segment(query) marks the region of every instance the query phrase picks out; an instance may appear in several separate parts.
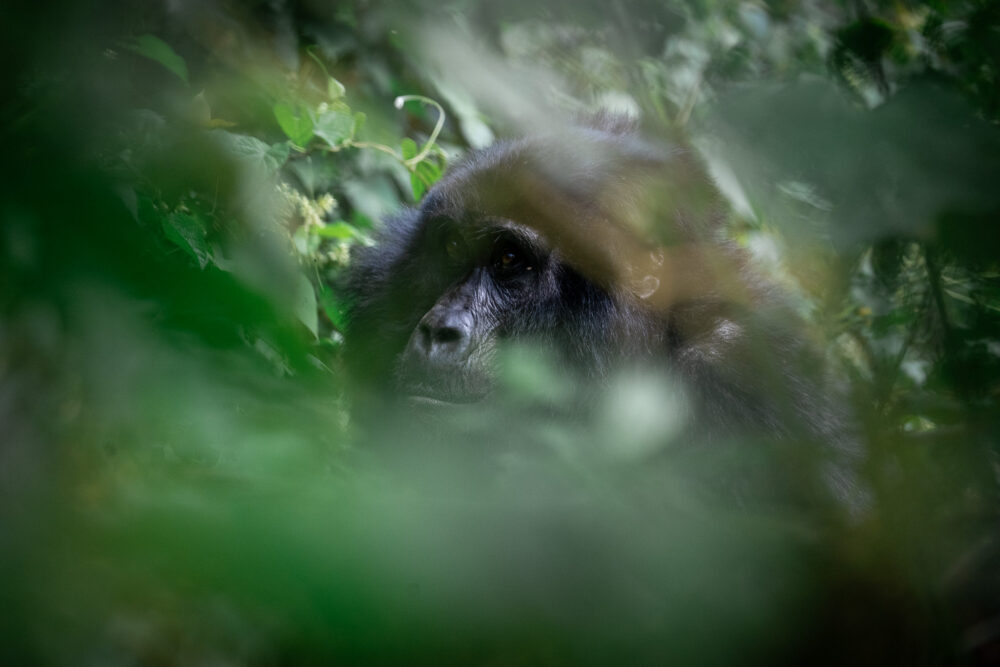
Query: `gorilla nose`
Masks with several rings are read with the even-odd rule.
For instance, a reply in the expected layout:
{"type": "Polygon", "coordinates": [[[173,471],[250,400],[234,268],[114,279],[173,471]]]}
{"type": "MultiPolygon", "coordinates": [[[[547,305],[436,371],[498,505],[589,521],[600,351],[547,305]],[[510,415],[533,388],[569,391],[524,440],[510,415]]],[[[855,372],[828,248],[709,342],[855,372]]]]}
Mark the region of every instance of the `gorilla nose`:
{"type": "Polygon", "coordinates": [[[449,309],[445,310],[435,308],[426,314],[418,325],[416,335],[417,346],[430,361],[453,362],[464,358],[469,349],[473,325],[471,314],[466,310],[449,309]]]}

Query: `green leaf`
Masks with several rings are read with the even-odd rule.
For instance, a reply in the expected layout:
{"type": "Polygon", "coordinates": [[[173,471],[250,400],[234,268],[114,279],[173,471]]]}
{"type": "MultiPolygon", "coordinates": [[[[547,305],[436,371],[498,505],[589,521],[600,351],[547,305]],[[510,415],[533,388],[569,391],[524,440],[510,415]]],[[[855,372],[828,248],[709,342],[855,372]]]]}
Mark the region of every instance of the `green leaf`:
{"type": "Polygon", "coordinates": [[[411,187],[416,200],[419,200],[430,187],[439,180],[442,174],[441,169],[435,164],[427,159],[417,164],[410,176],[411,187]]]}
{"type": "Polygon", "coordinates": [[[402,156],[405,161],[416,156],[418,152],[417,144],[411,138],[404,138],[401,142],[400,147],[401,145],[402,156]]]}
{"type": "Polygon", "coordinates": [[[188,83],[188,73],[185,60],[174,51],[171,46],[154,35],[144,34],[135,39],[134,44],[127,46],[132,51],[159,63],[180,78],[184,83],[188,83]]]}
{"type": "Polygon", "coordinates": [[[372,230],[375,226],[371,218],[360,211],[356,209],[357,210],[352,211],[350,218],[351,219],[350,223],[358,230],[372,230]]]}
{"type": "Polygon", "coordinates": [[[254,137],[246,135],[235,134],[223,131],[217,131],[215,136],[220,136],[225,138],[227,147],[235,156],[251,159],[261,158],[271,149],[266,143],[254,137]]]}
{"type": "Polygon", "coordinates": [[[360,179],[346,179],[343,183],[344,194],[353,208],[370,220],[380,220],[386,215],[398,209],[400,202],[395,185],[387,176],[380,174],[370,178],[360,179]]]}
{"type": "Polygon", "coordinates": [[[307,327],[314,337],[318,336],[318,320],[317,305],[315,291],[310,281],[304,276],[300,274],[297,278],[295,295],[294,296],[294,311],[299,320],[307,327]]]}
{"type": "Polygon", "coordinates": [[[297,106],[293,108],[292,106],[284,103],[276,103],[273,108],[274,116],[285,135],[295,144],[300,147],[305,147],[313,135],[314,123],[307,110],[297,106]]]}
{"type": "Polygon", "coordinates": [[[325,238],[329,238],[345,240],[359,236],[358,231],[348,223],[343,221],[339,221],[334,223],[326,225],[322,227],[314,227],[312,232],[316,235],[325,238]]]}
{"type": "Polygon", "coordinates": [[[416,165],[415,171],[420,174],[421,177],[428,186],[430,186],[437,182],[441,177],[442,171],[435,163],[428,160],[424,160],[416,165]]]}
{"type": "Polygon", "coordinates": [[[288,142],[280,142],[271,146],[254,137],[232,133],[221,130],[212,130],[211,135],[218,138],[226,151],[240,162],[252,168],[261,169],[268,174],[272,174],[280,168],[288,158],[291,148],[288,142]]]}
{"type": "Polygon", "coordinates": [[[327,83],[327,89],[328,97],[332,100],[338,100],[345,94],[346,90],[342,83],[330,76],[327,83]]]}
{"type": "Polygon", "coordinates": [[[266,167],[273,172],[281,168],[287,160],[291,151],[291,144],[286,141],[274,144],[268,149],[263,159],[266,167]]]}
{"type": "Polygon", "coordinates": [[[360,131],[364,124],[366,120],[366,115],[362,112],[356,112],[354,115],[354,131],[355,135],[360,131]]]}
{"type": "Polygon", "coordinates": [[[355,118],[348,112],[337,110],[332,110],[322,114],[317,118],[314,129],[314,133],[332,147],[338,147],[346,140],[353,136],[355,129],[355,118]]]}
{"type": "Polygon", "coordinates": [[[347,313],[348,309],[347,304],[338,298],[336,294],[325,285],[321,285],[319,291],[319,299],[324,312],[337,330],[341,331],[345,330],[347,322],[347,313]]]}
{"type": "Polygon", "coordinates": [[[166,237],[192,257],[198,261],[200,268],[204,269],[212,259],[212,250],[207,241],[207,231],[202,220],[191,214],[180,212],[174,212],[162,218],[162,226],[166,237]]]}
{"type": "Polygon", "coordinates": [[[411,187],[415,201],[419,201],[425,192],[427,188],[417,172],[416,170],[410,174],[410,179],[411,187]]]}

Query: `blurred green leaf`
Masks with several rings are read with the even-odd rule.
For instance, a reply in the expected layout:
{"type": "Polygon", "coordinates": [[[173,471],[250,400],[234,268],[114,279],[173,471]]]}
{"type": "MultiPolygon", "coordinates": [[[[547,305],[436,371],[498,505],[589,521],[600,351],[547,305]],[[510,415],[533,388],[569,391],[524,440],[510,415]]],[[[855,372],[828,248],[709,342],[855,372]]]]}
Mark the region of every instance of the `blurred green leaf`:
{"type": "Polygon", "coordinates": [[[346,317],[349,310],[347,304],[343,303],[335,292],[325,285],[320,285],[319,294],[320,303],[326,315],[337,330],[344,331],[346,327],[347,323],[346,317]]]}
{"type": "Polygon", "coordinates": [[[333,110],[321,114],[317,117],[313,131],[315,135],[319,137],[331,147],[338,147],[346,140],[353,136],[355,129],[355,119],[349,111],[333,110]]]}
{"type": "Polygon", "coordinates": [[[319,247],[320,243],[320,239],[309,231],[311,227],[304,225],[300,225],[295,231],[292,236],[293,245],[299,254],[306,257],[311,256],[319,247]]]}
{"type": "Polygon", "coordinates": [[[185,60],[174,51],[171,46],[156,36],[149,34],[144,34],[135,39],[134,43],[128,47],[132,51],[159,63],[180,78],[184,83],[188,83],[188,72],[185,60]]]}
{"type": "Polygon", "coordinates": [[[410,174],[410,182],[413,196],[415,201],[419,201],[426,191],[426,186],[416,171],[415,171],[410,174]]]}
{"type": "MultiPolygon", "coordinates": [[[[731,93],[717,104],[708,128],[714,148],[726,157],[757,210],[793,234],[809,229],[802,222],[829,223],[826,228],[843,246],[877,240],[892,234],[914,237],[931,236],[940,217],[960,212],[970,220],[980,221],[1000,210],[1000,191],[994,186],[1000,170],[1000,130],[981,121],[965,101],[951,91],[931,85],[908,87],[872,112],[854,107],[839,90],[827,83],[813,80],[795,84],[749,89],[731,93]]],[[[983,243],[995,243],[996,236],[980,224],[974,226],[983,243]]],[[[963,237],[963,243],[976,245],[976,239],[963,237]]]]}
{"type": "Polygon", "coordinates": [[[442,173],[440,168],[430,160],[425,159],[417,164],[410,176],[410,181],[414,199],[418,201],[435,182],[440,179],[442,173]]]}
{"type": "Polygon", "coordinates": [[[162,226],[166,237],[196,260],[203,270],[212,259],[213,253],[207,241],[207,233],[204,221],[192,214],[181,212],[174,212],[162,217],[162,226]]]}
{"type": "Polygon", "coordinates": [[[365,124],[367,117],[365,113],[361,112],[356,112],[354,115],[354,133],[357,134],[365,124]]]}
{"type": "Polygon", "coordinates": [[[269,171],[276,171],[284,164],[291,152],[291,145],[287,142],[280,142],[271,146],[267,151],[263,159],[265,165],[269,171]]]}
{"type": "Polygon", "coordinates": [[[281,142],[270,145],[254,137],[240,134],[236,134],[222,130],[212,130],[210,134],[220,140],[225,150],[240,162],[252,168],[262,169],[264,173],[271,174],[275,172],[282,166],[289,156],[291,148],[288,142],[281,142]]]}
{"type": "Polygon", "coordinates": [[[325,238],[339,239],[343,240],[358,237],[358,231],[348,223],[343,221],[339,221],[320,227],[314,227],[312,232],[316,235],[325,238]]]}
{"type": "Polygon", "coordinates": [[[424,160],[416,165],[416,170],[421,176],[427,184],[429,186],[437,182],[442,177],[442,170],[435,163],[430,160],[424,160]]]}
{"type": "Polygon", "coordinates": [[[400,144],[403,159],[406,160],[410,159],[416,156],[418,152],[417,144],[411,138],[403,138],[400,144]]]}
{"type": "Polygon", "coordinates": [[[314,123],[307,110],[299,106],[294,106],[284,103],[276,103],[273,108],[273,113],[281,129],[290,140],[299,147],[305,147],[313,136],[314,130],[314,123]]]}
{"type": "Polygon", "coordinates": [[[297,278],[294,299],[294,312],[298,318],[314,336],[318,336],[318,317],[315,291],[309,280],[304,276],[300,274],[297,278]]]}
{"type": "Polygon", "coordinates": [[[401,202],[397,191],[392,181],[381,175],[377,175],[363,180],[350,180],[343,183],[344,192],[352,206],[361,214],[370,220],[380,220],[386,215],[397,209],[401,202]]]}
{"type": "Polygon", "coordinates": [[[337,100],[343,97],[346,91],[346,90],[342,83],[332,77],[330,77],[327,82],[327,94],[331,101],[337,100]]]}

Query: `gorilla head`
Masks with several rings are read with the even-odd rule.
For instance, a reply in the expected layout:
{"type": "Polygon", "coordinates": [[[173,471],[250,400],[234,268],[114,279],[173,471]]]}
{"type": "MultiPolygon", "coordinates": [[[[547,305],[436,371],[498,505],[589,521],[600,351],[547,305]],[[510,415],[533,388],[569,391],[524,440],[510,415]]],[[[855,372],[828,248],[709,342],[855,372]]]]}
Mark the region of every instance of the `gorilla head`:
{"type": "Polygon", "coordinates": [[[539,233],[508,218],[489,215],[470,215],[465,208],[440,204],[424,209],[430,214],[423,230],[419,254],[438,270],[425,270],[417,278],[429,293],[440,295],[416,324],[399,359],[395,375],[398,388],[409,395],[456,402],[475,401],[490,392],[494,352],[501,338],[544,337],[554,332],[559,321],[565,282],[552,248],[539,233]]]}
{"type": "Polygon", "coordinates": [[[714,191],[696,162],[680,150],[657,150],[637,138],[624,124],[612,119],[593,127],[571,129],[558,135],[500,143],[474,155],[453,170],[429,192],[418,210],[406,212],[389,221],[376,247],[356,252],[351,282],[355,303],[348,338],[348,360],[369,380],[407,395],[448,402],[475,402],[491,392],[496,344],[504,340],[529,340],[550,349],[574,369],[591,377],[603,374],[617,362],[641,354],[664,354],[670,341],[669,308],[707,274],[705,265],[679,282],[673,276],[699,249],[719,216],[714,191]]]}

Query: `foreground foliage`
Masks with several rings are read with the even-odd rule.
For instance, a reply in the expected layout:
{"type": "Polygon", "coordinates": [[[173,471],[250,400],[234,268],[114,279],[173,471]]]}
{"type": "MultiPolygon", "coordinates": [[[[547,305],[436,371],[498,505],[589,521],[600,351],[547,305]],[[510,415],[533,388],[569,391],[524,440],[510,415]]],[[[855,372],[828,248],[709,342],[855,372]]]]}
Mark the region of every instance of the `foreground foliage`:
{"type": "MultiPolygon", "coordinates": [[[[358,1],[328,11],[308,3],[176,3],[143,7],[71,2],[46,15],[12,8],[2,30],[10,98],[0,108],[0,133],[10,169],[0,184],[0,421],[4,426],[0,479],[5,656],[12,662],[432,662],[605,662],[673,656],[678,662],[986,663],[998,648],[997,487],[1000,298],[998,200],[1000,98],[996,3],[611,3],[512,4],[500,13],[490,3],[458,2],[439,12],[418,2],[380,10],[358,1]],[[600,106],[641,113],[648,133],[691,135],[734,206],[730,232],[786,285],[845,375],[863,424],[871,507],[860,516],[770,502],[774,481],[794,476],[795,453],[735,442],[710,454],[673,456],[667,466],[643,466],[641,456],[671,442],[661,414],[672,394],[654,378],[623,378],[590,424],[527,418],[519,403],[476,414],[470,433],[523,431],[542,443],[542,454],[482,460],[449,450],[370,464],[345,401],[339,349],[346,305],[336,286],[353,245],[368,243],[384,215],[418,199],[462,153],[502,135],[542,129],[600,106]]],[[[512,350],[506,373],[527,404],[557,405],[573,392],[530,350],[512,350]]]]}

